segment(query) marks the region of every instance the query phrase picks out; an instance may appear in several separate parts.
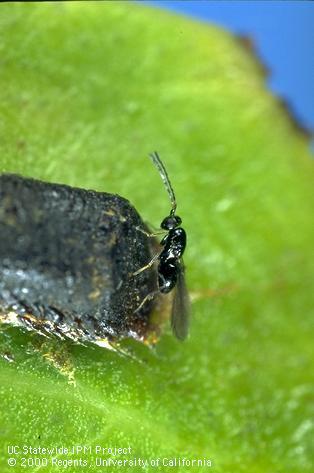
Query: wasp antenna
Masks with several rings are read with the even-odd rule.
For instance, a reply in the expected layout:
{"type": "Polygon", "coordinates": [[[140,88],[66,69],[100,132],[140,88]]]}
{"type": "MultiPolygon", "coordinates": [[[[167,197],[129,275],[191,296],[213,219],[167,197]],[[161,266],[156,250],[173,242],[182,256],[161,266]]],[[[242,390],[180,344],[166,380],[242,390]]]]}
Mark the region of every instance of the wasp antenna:
{"type": "Polygon", "coordinates": [[[149,154],[149,156],[158,170],[165,186],[169,196],[171,203],[172,207],[171,212],[170,212],[172,216],[175,213],[177,206],[175,195],[172,187],[166,170],[157,152],[156,151],[154,152],[149,154]]]}

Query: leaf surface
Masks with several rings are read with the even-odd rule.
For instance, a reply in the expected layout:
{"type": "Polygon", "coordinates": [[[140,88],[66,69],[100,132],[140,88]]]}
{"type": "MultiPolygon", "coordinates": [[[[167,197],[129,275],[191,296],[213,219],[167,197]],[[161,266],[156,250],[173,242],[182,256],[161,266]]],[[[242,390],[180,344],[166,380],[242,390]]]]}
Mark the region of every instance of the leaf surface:
{"type": "MultiPolygon", "coordinates": [[[[173,338],[167,328],[154,350],[135,342],[124,342],[132,357],[97,347],[58,343],[59,361],[51,361],[51,351],[56,350],[56,343],[14,328],[4,328],[0,334],[1,446],[0,471],[24,471],[19,454],[16,469],[7,466],[7,445],[55,446],[90,445],[92,452],[56,456],[57,460],[85,459],[91,472],[104,471],[96,463],[96,447],[131,447],[132,453],[114,459],[211,459],[215,472],[311,472],[312,413],[310,400],[313,365],[313,330],[311,317],[313,310],[313,167],[306,138],[295,127],[278,100],[268,92],[259,62],[233,37],[223,30],[125,1],[0,5],[1,58],[0,97],[1,170],[51,181],[120,194],[131,201],[145,220],[157,227],[169,210],[169,203],[158,174],[146,156],[156,149],[164,160],[177,195],[178,211],[189,237],[185,259],[188,285],[193,298],[190,338],[183,344],[173,338]],[[72,372],[76,384],[68,383],[72,372]]],[[[208,467],[162,465],[145,471],[208,471],[208,467]]],[[[57,468],[50,463],[46,466],[30,466],[29,471],[57,472],[57,468]]],[[[138,467],[116,465],[111,471],[139,471],[138,467]]],[[[66,471],[81,471],[72,465],[66,471]]]]}

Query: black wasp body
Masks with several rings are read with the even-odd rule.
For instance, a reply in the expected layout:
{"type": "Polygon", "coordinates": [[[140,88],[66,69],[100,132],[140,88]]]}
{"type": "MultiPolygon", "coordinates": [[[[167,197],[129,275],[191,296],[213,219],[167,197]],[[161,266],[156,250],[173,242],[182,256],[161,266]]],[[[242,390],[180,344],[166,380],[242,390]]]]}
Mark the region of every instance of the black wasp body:
{"type": "Polygon", "coordinates": [[[161,223],[161,229],[167,232],[161,241],[162,250],[144,267],[137,271],[135,275],[148,268],[158,260],[158,291],[148,294],[144,299],[138,309],[142,307],[146,301],[154,297],[159,292],[165,295],[175,289],[172,305],[171,320],[171,324],[173,332],[178,339],[182,339],[186,338],[188,332],[189,298],[185,284],[184,271],[182,256],[185,250],[187,237],[184,229],[180,226],[182,222],[180,217],[175,214],[177,205],[173,190],[165,168],[157,153],[153,152],[150,157],[157,168],[166,187],[172,206],[170,213],[161,223]]]}
{"type": "MultiPolygon", "coordinates": [[[[180,227],[171,227],[168,232],[164,237],[161,242],[163,249],[159,255],[158,276],[158,284],[161,293],[168,293],[177,285],[178,273],[180,270],[180,259],[184,252],[186,245],[186,233],[184,229],[180,227]]],[[[177,220],[178,218],[169,216],[163,222],[171,220],[177,220]]]]}

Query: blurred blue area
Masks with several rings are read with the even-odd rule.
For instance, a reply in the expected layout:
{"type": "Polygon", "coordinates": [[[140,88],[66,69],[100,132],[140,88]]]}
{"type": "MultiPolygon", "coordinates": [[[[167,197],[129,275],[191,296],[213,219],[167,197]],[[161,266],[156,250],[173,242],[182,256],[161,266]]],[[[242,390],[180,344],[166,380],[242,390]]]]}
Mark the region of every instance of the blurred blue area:
{"type": "Polygon", "coordinates": [[[269,71],[268,85],[272,91],[287,102],[289,108],[299,124],[309,131],[314,132],[314,3],[309,1],[238,1],[158,0],[142,2],[150,5],[167,9],[219,25],[237,34],[246,36],[253,40],[257,54],[269,71]]]}

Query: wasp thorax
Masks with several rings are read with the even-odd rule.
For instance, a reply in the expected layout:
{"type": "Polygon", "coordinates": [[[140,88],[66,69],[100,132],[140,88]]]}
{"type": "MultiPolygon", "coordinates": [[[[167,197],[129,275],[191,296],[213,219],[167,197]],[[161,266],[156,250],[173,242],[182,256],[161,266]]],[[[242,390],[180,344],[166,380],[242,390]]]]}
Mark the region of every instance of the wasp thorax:
{"type": "Polygon", "coordinates": [[[171,216],[172,215],[168,216],[162,221],[161,226],[162,229],[169,230],[173,229],[179,226],[182,222],[181,218],[178,216],[173,215],[171,216]]]}

